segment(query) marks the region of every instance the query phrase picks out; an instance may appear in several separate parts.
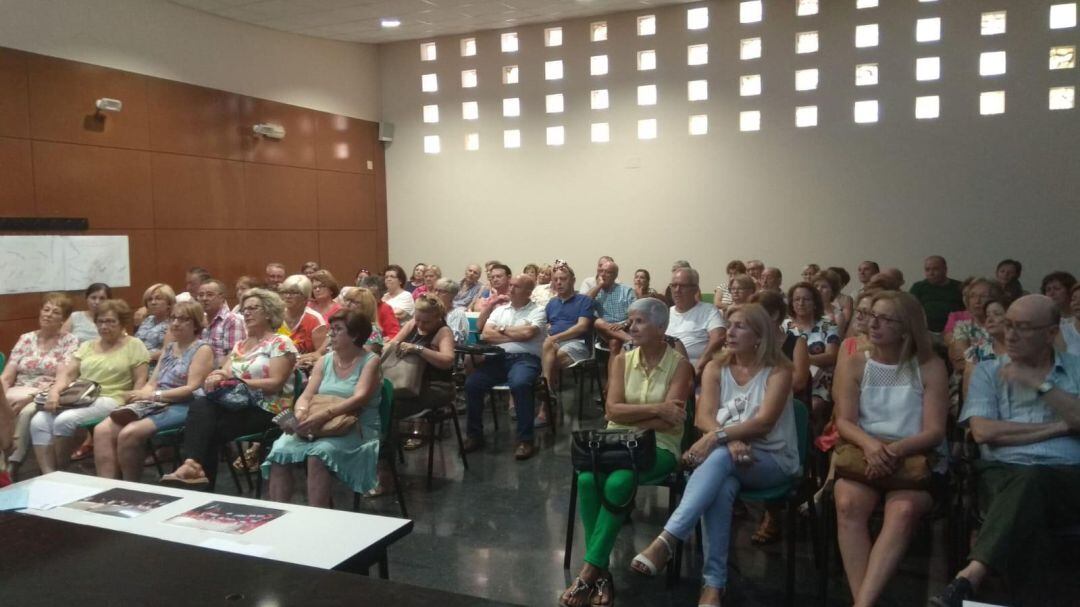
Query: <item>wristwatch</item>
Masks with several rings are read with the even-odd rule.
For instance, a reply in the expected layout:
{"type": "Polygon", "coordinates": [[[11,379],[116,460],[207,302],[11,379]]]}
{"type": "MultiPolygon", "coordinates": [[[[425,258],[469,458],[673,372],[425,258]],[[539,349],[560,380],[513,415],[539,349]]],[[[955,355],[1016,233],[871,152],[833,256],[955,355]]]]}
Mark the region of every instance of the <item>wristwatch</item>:
{"type": "Polygon", "coordinates": [[[723,445],[729,442],[729,438],[726,432],[722,429],[719,429],[714,432],[714,434],[717,440],[718,444],[723,445]]]}
{"type": "Polygon", "coordinates": [[[161,402],[162,398],[162,390],[158,389],[160,390],[155,390],[153,394],[153,400],[156,402],[161,402]]]}
{"type": "Polygon", "coordinates": [[[1054,384],[1050,381],[1045,381],[1037,387],[1036,391],[1038,396],[1044,396],[1055,388],[1054,384]]]}

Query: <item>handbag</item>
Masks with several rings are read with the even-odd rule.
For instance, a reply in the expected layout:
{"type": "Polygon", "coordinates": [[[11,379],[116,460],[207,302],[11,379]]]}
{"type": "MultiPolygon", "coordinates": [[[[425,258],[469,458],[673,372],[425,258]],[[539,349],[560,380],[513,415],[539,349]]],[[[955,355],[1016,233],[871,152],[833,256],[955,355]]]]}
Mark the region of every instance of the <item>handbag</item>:
{"type": "Polygon", "coordinates": [[[381,367],[384,378],[389,380],[393,386],[395,398],[418,398],[422,390],[424,374],[427,364],[420,356],[409,356],[400,351],[401,342],[395,342],[386,348],[381,357],[381,367]]]}
{"type": "Polygon", "coordinates": [[[905,457],[892,475],[872,479],[867,476],[867,463],[861,448],[852,443],[842,442],[834,450],[832,459],[837,477],[854,481],[883,491],[900,490],[929,490],[931,481],[931,458],[925,454],[916,454],[905,457]]]}
{"type": "MultiPolygon", "coordinates": [[[[96,400],[100,393],[100,385],[96,382],[81,378],[72,382],[59,393],[58,405],[60,409],[80,408],[88,406],[96,400]]],[[[38,392],[34,399],[35,405],[38,410],[42,410],[48,399],[49,390],[38,392]]]]}
{"type": "Polygon", "coordinates": [[[262,394],[260,390],[249,387],[246,383],[236,378],[222,381],[217,388],[206,395],[207,399],[230,411],[237,411],[250,406],[259,407],[262,400],[262,394]]]}
{"type": "MultiPolygon", "coordinates": [[[[311,435],[316,438],[342,436],[349,433],[358,421],[357,415],[350,414],[338,414],[324,423],[321,428],[313,431],[311,435]]],[[[317,394],[311,399],[308,409],[308,416],[313,415],[330,408],[344,401],[341,397],[317,394]]]]}
{"type": "Polygon", "coordinates": [[[578,430],[572,433],[571,454],[572,465],[577,473],[590,472],[598,477],[602,473],[610,473],[616,470],[629,469],[633,474],[633,491],[624,504],[613,504],[607,500],[601,488],[603,483],[598,481],[594,484],[603,507],[616,514],[626,514],[632,509],[638,487],[640,472],[654,468],[656,457],[656,438],[654,430],[613,429],[578,430]]]}

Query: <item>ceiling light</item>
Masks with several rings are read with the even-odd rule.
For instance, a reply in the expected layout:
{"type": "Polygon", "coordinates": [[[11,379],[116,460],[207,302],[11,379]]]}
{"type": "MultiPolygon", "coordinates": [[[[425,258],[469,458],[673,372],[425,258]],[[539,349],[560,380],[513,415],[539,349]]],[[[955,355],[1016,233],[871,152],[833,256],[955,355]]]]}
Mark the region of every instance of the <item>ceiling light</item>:
{"type": "Polygon", "coordinates": [[[394,18],[384,18],[379,21],[382,28],[395,28],[401,26],[401,20],[394,18]]]}

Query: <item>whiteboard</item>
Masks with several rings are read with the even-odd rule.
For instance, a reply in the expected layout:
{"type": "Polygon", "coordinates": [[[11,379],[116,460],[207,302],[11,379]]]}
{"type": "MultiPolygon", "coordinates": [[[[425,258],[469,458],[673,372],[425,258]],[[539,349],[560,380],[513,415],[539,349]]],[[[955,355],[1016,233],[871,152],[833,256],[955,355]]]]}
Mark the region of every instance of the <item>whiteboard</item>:
{"type": "Polygon", "coordinates": [[[127,236],[0,236],[0,294],[11,294],[56,291],[83,290],[93,282],[103,282],[112,287],[130,287],[129,241],[127,236]]]}

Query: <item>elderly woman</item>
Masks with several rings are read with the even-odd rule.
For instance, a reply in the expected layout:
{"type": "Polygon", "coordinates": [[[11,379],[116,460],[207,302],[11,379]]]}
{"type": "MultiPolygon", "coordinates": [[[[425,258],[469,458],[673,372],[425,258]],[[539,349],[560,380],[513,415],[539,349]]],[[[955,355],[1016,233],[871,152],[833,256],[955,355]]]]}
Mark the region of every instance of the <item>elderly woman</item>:
{"type": "Polygon", "coordinates": [[[801,273],[801,278],[803,282],[813,283],[815,278],[821,271],[820,265],[815,263],[810,263],[804,267],[801,273]]]}
{"type": "MultiPolygon", "coordinates": [[[[1006,354],[1005,337],[1005,315],[1008,304],[1007,293],[1000,297],[992,297],[987,300],[983,308],[984,327],[989,335],[989,340],[977,346],[970,347],[965,354],[965,359],[971,362],[965,366],[962,382],[964,395],[966,394],[972,375],[978,363],[999,358],[1006,354]]],[[[1074,287],[1074,291],[1080,291],[1080,287],[1074,287]]]]}
{"type": "Polygon", "coordinates": [[[99,338],[97,327],[93,320],[98,304],[112,297],[111,287],[103,283],[93,283],[86,289],[84,294],[87,306],[87,310],[72,313],[62,326],[61,331],[75,336],[80,344],[84,342],[99,338]]]}
{"type": "Polygon", "coordinates": [[[1070,304],[1070,295],[1072,288],[1078,283],[1072,274],[1062,271],[1055,271],[1044,277],[1041,284],[1041,293],[1054,301],[1061,315],[1062,321],[1071,320],[1073,315],[1070,304]]]}
{"type": "Polygon", "coordinates": [[[809,283],[801,282],[790,287],[787,297],[789,317],[783,325],[784,329],[792,334],[806,338],[810,359],[812,379],[811,400],[811,416],[814,421],[815,434],[819,434],[830,414],[832,399],[831,391],[833,371],[837,358],[841,339],[836,325],[826,318],[824,304],[820,292],[809,283]]]}
{"type": "Polygon", "coordinates": [[[213,352],[210,345],[200,339],[206,316],[201,305],[194,302],[181,302],[174,305],[170,317],[171,340],[162,353],[151,378],[143,387],[126,393],[123,397],[128,404],[112,411],[109,417],[96,426],[94,432],[94,457],[97,475],[108,478],[116,478],[118,474],[125,480],[138,482],[143,468],[146,441],[157,432],[182,427],[187,417],[188,406],[202,386],[213,365],[213,352]]]}
{"type": "Polygon", "coordinates": [[[414,301],[409,291],[404,288],[406,279],[404,270],[399,265],[390,265],[383,271],[385,291],[381,299],[393,309],[396,318],[401,322],[407,321],[412,315],[414,308],[414,301]]]}
{"type": "Polygon", "coordinates": [[[750,298],[758,289],[757,284],[752,277],[746,274],[740,274],[731,278],[729,282],[728,287],[730,298],[730,305],[742,305],[750,302],[750,298]]]}
{"type": "Polygon", "coordinates": [[[328,328],[324,317],[307,305],[312,293],[312,282],[304,275],[293,275],[286,278],[279,287],[279,293],[285,305],[283,327],[279,330],[291,339],[299,355],[297,362],[299,367],[305,370],[310,369],[318,359],[325,347],[328,335],[328,328]]]}
{"type": "Polygon", "coordinates": [[[453,306],[453,301],[457,294],[460,287],[458,283],[448,278],[443,278],[436,281],[433,293],[447,311],[445,321],[452,333],[455,345],[465,345],[469,331],[469,326],[465,308],[453,306]]]}
{"type": "MultiPolygon", "coordinates": [[[[367,351],[377,354],[381,354],[385,339],[380,327],[377,312],[379,302],[371,290],[364,287],[352,287],[347,290],[344,299],[344,309],[361,314],[366,318],[372,319],[372,328],[368,337],[365,342],[364,347],[367,351]]],[[[332,342],[328,345],[332,348],[332,342]]]]}
{"type": "Polygon", "coordinates": [[[696,468],[690,477],[682,501],[665,526],[663,533],[630,563],[632,569],[645,575],[654,575],[671,559],[675,539],[688,539],[699,519],[703,519],[705,559],[699,605],[719,605],[726,586],[728,552],[733,504],[740,488],[764,488],[778,485],[798,473],[800,465],[792,400],[792,365],[781,350],[779,334],[765,309],[757,304],[733,305],[728,311],[729,325],[725,350],[707,364],[694,423],[703,434],[682,458],[687,464],[696,468]]]}
{"type": "Polygon", "coordinates": [[[837,424],[841,439],[861,451],[858,465],[863,469],[858,480],[838,460],[835,490],[839,547],[855,607],[874,606],[902,558],[917,524],[933,504],[928,482],[921,486],[888,482],[899,472],[922,467],[927,474],[937,466],[920,466],[912,457],[931,455],[943,445],[948,398],[946,367],[933,352],[924,313],[918,300],[906,293],[893,291],[876,294],[869,318],[869,338],[871,346],[866,355],[841,358],[836,380],[837,424]],[[867,521],[882,498],[884,502],[884,520],[876,541],[872,541],[867,521]]]}
{"type": "Polygon", "coordinates": [[[996,282],[985,278],[977,278],[970,281],[963,292],[964,304],[970,318],[955,322],[951,333],[946,335],[945,341],[949,348],[949,355],[957,375],[962,376],[967,365],[976,362],[967,356],[971,348],[982,349],[989,344],[991,337],[985,326],[985,305],[991,298],[1004,300],[1005,296],[1004,292],[996,282]]]}
{"type": "Polygon", "coordinates": [[[335,300],[340,292],[339,284],[330,272],[326,270],[316,270],[309,277],[311,284],[311,298],[308,303],[308,307],[322,315],[324,319],[328,319],[341,309],[341,305],[335,300]]]}
{"type": "Polygon", "coordinates": [[[147,288],[143,295],[142,301],[147,313],[145,318],[139,325],[135,333],[135,337],[142,341],[150,354],[151,365],[155,364],[161,354],[169,326],[169,317],[173,306],[176,302],[175,293],[169,285],[158,283],[147,288]]]}
{"type": "Polygon", "coordinates": [[[727,264],[726,269],[727,282],[717,286],[714,292],[714,305],[723,310],[733,303],[730,287],[731,281],[737,276],[746,274],[746,266],[741,260],[732,260],[727,264]]]}
{"type": "Polygon", "coordinates": [[[238,314],[240,314],[241,305],[243,293],[250,289],[260,287],[262,286],[258,279],[252,276],[244,275],[239,277],[234,284],[237,304],[232,308],[231,312],[238,314]]]}
{"type": "Polygon", "coordinates": [[[396,398],[394,403],[395,417],[407,417],[423,410],[444,407],[452,403],[454,394],[452,368],[455,360],[453,331],[446,325],[446,309],[444,303],[432,295],[426,295],[417,300],[414,318],[405,324],[397,336],[391,340],[390,344],[398,344],[397,349],[398,356],[416,356],[425,363],[422,387],[418,398],[396,398]]]}
{"type": "Polygon", "coordinates": [[[33,401],[35,394],[51,387],[60,369],[67,364],[79,345],[79,340],[72,334],[61,331],[62,327],[72,312],[72,301],[65,295],[58,292],[45,295],[38,319],[39,329],[20,336],[0,376],[0,385],[7,394],[7,406],[15,417],[13,433],[14,451],[7,457],[9,469],[14,477],[30,449],[30,421],[37,411],[33,401]]]}
{"type": "MultiPolygon", "coordinates": [[[[537,283],[529,299],[542,308],[546,307],[547,303],[554,297],[555,293],[553,289],[552,278],[553,270],[551,265],[545,265],[537,269],[536,278],[537,283]]],[[[536,264],[528,264],[531,266],[536,264]]]]}
{"type": "Polygon", "coordinates": [[[427,266],[422,262],[416,264],[413,269],[411,277],[408,281],[402,280],[402,287],[407,291],[411,293],[416,289],[424,285],[424,277],[427,266]]]}
{"type": "Polygon", "coordinates": [[[424,272],[424,284],[418,287],[412,291],[412,296],[414,301],[424,294],[429,294],[433,291],[436,281],[442,278],[441,268],[436,265],[432,264],[427,266],[424,272]]]}
{"type": "MultiPolygon", "coordinates": [[[[629,307],[629,332],[637,347],[614,356],[610,365],[606,409],[609,429],[651,429],[656,431],[656,460],[652,469],[640,471],[639,483],[648,485],[661,481],[675,469],[680,453],[686,413],[685,404],[692,388],[694,372],[689,362],[664,340],[670,311],[663,301],[655,298],[636,299],[629,307]]],[[[571,586],[562,593],[560,604],[565,606],[610,605],[614,603],[614,588],[609,567],[610,554],[627,513],[610,511],[599,499],[598,492],[602,491],[606,502],[625,505],[635,492],[631,470],[617,470],[600,479],[592,472],[578,473],[579,509],[585,533],[586,553],[583,567],[571,586]]]]}
{"type": "Polygon", "coordinates": [[[58,372],[42,409],[35,414],[31,421],[30,431],[36,459],[43,474],[67,467],[76,432],[81,425],[99,421],[120,405],[126,392],[139,389],[146,383],[148,373],[149,353],[142,341],[127,335],[125,329],[132,321],[132,311],[123,300],[106,300],[97,306],[94,319],[100,335],[98,339],[82,343],[69,361],[58,372]],[[98,398],[89,406],[77,408],[61,408],[59,404],[60,392],[77,378],[96,382],[101,386],[98,398]]]}
{"type": "Polygon", "coordinates": [[[283,322],[285,305],[277,293],[264,289],[251,289],[243,294],[241,309],[248,338],[236,345],[220,369],[210,372],[202,386],[208,396],[198,396],[189,407],[182,450],[189,457],[175,472],[161,477],[164,484],[212,488],[215,479],[220,445],[233,438],[266,430],[271,427],[273,417],[291,405],[294,386],[291,378],[297,355],[296,347],[291,339],[275,331],[283,322]],[[246,385],[250,395],[245,406],[227,406],[221,403],[216,390],[238,390],[236,379],[246,385]]]}
{"type": "Polygon", "coordinates": [[[835,325],[840,336],[845,334],[853,313],[851,299],[847,298],[846,302],[840,298],[842,286],[840,276],[831,270],[825,270],[815,274],[810,282],[821,296],[824,309],[824,317],[835,325]]]}
{"type": "Polygon", "coordinates": [[[330,508],[332,480],[335,476],[356,493],[366,493],[376,488],[380,430],[381,372],[379,358],[361,347],[368,339],[373,326],[368,317],[355,311],[340,310],[330,318],[331,351],[323,356],[315,366],[307,386],[295,404],[296,428],[285,428],[285,433],[276,441],[262,466],[262,475],[269,478],[270,499],[286,503],[292,499],[294,482],[292,468],[302,464],[306,468],[307,502],[310,506],[330,508]],[[357,423],[343,436],[318,437],[314,435],[325,423],[341,415],[357,416],[357,423]],[[330,406],[311,413],[312,399],[317,395],[337,398],[330,406]]]}

